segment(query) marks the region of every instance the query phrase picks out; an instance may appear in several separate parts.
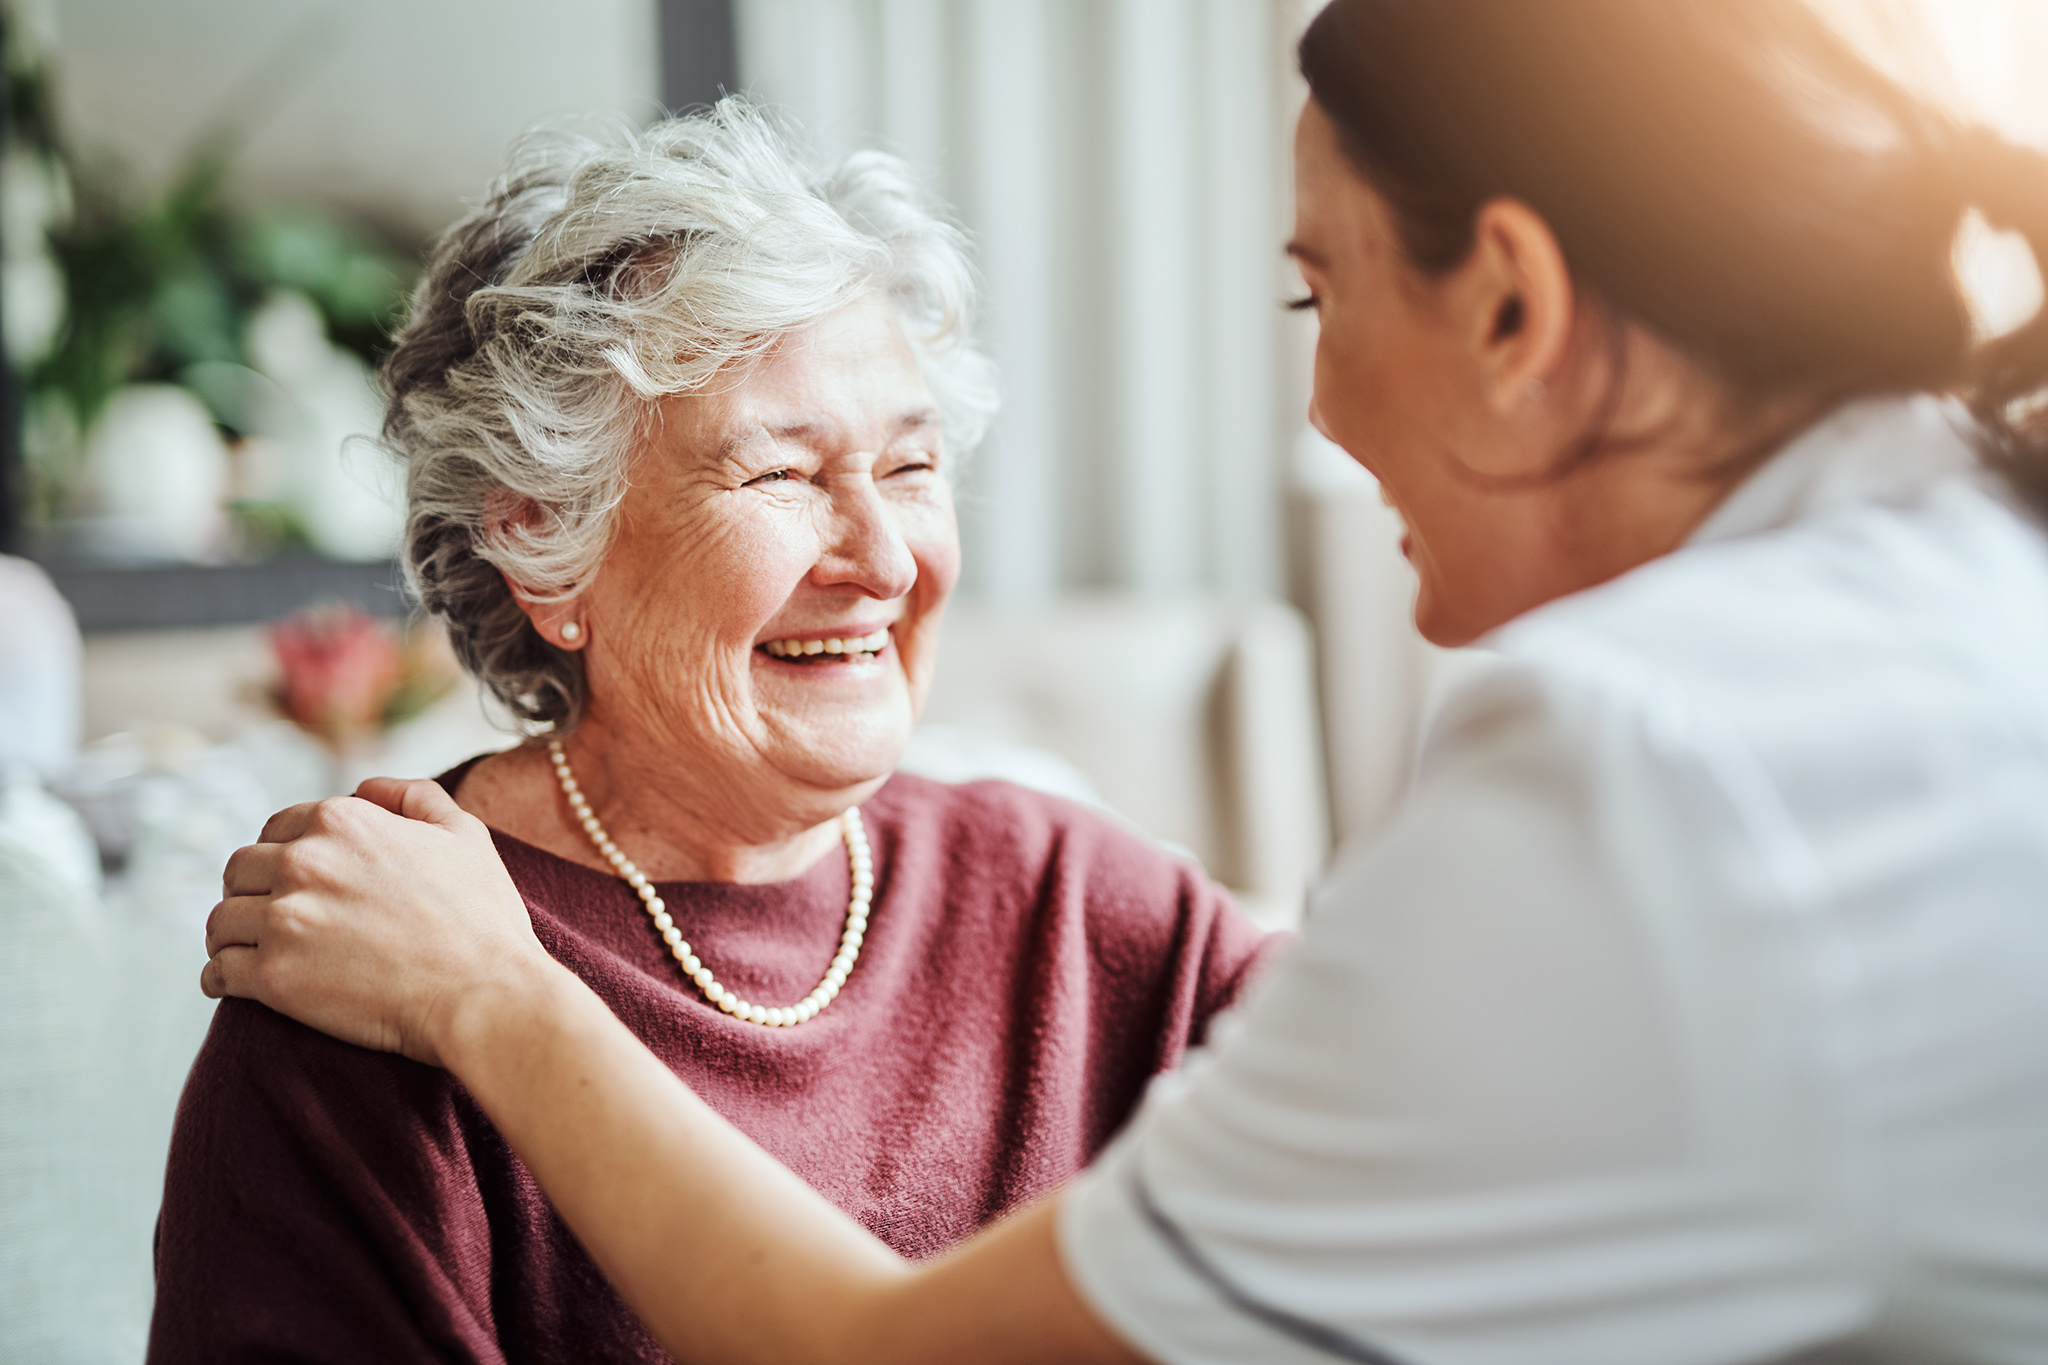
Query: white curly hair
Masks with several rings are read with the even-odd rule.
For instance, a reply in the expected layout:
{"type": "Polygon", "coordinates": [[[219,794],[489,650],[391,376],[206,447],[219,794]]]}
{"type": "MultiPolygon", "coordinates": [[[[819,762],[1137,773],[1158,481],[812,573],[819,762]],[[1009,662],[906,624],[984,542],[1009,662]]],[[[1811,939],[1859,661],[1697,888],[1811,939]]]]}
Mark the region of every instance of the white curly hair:
{"type": "Polygon", "coordinates": [[[895,156],[859,151],[828,172],[813,170],[789,130],[735,96],[705,111],[599,137],[541,130],[519,140],[482,203],[439,238],[380,377],[387,405],[383,442],[407,467],[406,575],[422,608],[446,621],[459,658],[529,728],[574,726],[586,700],[580,656],[545,642],[517,605],[505,577],[541,600],[571,594],[607,552],[630,456],[658,399],[726,383],[781,339],[874,292],[894,301],[942,414],[946,441],[957,459],[977,446],[997,406],[993,365],[971,340],[976,283],[965,234],[895,156]]]}

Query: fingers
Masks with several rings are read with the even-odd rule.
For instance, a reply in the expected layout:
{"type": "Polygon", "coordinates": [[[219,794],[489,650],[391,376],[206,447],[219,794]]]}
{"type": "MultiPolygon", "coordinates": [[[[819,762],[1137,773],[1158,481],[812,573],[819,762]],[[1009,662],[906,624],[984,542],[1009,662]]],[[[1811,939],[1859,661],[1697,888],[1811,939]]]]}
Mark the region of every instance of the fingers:
{"type": "MultiPolygon", "coordinates": [[[[378,777],[365,780],[358,788],[354,797],[403,818],[450,827],[471,819],[436,781],[421,779],[410,780],[378,777]]],[[[276,813],[267,821],[259,837],[260,844],[284,844],[339,822],[346,826],[352,799],[344,797],[320,802],[301,803],[276,813]]]]}
{"type": "Polygon", "coordinates": [[[228,946],[213,954],[202,968],[200,976],[201,993],[212,1000],[234,997],[269,1003],[262,978],[263,960],[257,948],[244,946],[228,946]]]}
{"type": "Polygon", "coordinates": [[[224,897],[269,895],[290,890],[317,858],[312,846],[319,842],[318,836],[349,827],[352,813],[344,807],[351,804],[360,812],[363,807],[347,798],[294,806],[271,817],[264,827],[262,841],[231,853],[222,875],[224,897]]]}
{"type": "Polygon", "coordinates": [[[202,993],[209,998],[220,999],[232,996],[262,1001],[263,997],[260,987],[258,949],[246,946],[228,946],[213,954],[201,971],[200,986],[202,993]]]}
{"type": "Polygon", "coordinates": [[[283,844],[263,843],[237,849],[229,858],[223,873],[223,895],[228,897],[264,895],[278,888],[279,862],[283,844]]]}
{"type": "Polygon", "coordinates": [[[431,780],[411,780],[377,777],[365,780],[357,789],[358,797],[406,818],[446,826],[467,816],[440,784],[431,780]]]}
{"type": "Polygon", "coordinates": [[[391,813],[402,815],[406,788],[411,784],[407,780],[387,777],[372,777],[360,782],[354,794],[358,798],[370,802],[391,813]]]}
{"type": "Polygon", "coordinates": [[[254,947],[263,941],[273,898],[266,894],[240,896],[229,896],[216,905],[206,921],[206,949],[210,957],[229,947],[254,947]]]}
{"type": "Polygon", "coordinates": [[[259,842],[269,844],[284,843],[302,836],[310,826],[321,803],[309,802],[289,807],[271,816],[264,826],[259,836],[259,842]]]}

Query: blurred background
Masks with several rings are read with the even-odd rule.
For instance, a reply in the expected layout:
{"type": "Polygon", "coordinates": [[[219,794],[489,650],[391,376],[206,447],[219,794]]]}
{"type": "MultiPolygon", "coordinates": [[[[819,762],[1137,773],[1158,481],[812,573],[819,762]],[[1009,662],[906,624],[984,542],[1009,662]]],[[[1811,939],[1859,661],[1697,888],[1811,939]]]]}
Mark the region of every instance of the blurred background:
{"type": "MultiPolygon", "coordinates": [[[[967,568],[929,715],[905,765],[942,779],[1002,775],[1098,803],[1196,856],[1269,924],[1286,924],[1334,846],[1379,830],[1403,796],[1418,729],[1442,687],[1486,658],[1425,647],[1406,619],[1413,585],[1371,478],[1305,428],[1312,322],[1287,312],[1288,135],[1302,94],[1290,52],[1315,0],[180,0],[14,0],[6,5],[0,172],[0,695],[0,1359],[137,1361],[150,1302],[149,1239],[172,1103],[211,1009],[193,988],[221,861],[279,805],[344,789],[372,770],[422,776],[511,741],[428,627],[413,625],[392,560],[399,479],[368,438],[380,419],[370,376],[428,242],[493,175],[508,141],[537,120],[602,115],[640,122],[741,89],[793,116],[824,158],[879,145],[912,161],[973,232],[987,286],[983,337],[1003,369],[1005,409],[961,488],[967,568]]],[[[1896,75],[2020,137],[2048,140],[2048,0],[1814,0],[1896,75]]],[[[2037,304],[2040,285],[2022,250],[1986,231],[1957,260],[1989,325],[2037,304]]]]}

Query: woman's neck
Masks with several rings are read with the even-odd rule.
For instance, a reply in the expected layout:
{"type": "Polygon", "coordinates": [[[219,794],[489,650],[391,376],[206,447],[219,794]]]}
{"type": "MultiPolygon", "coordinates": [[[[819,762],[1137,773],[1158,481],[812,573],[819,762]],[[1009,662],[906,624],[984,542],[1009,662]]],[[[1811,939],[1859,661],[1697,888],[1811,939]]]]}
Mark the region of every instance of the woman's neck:
{"type": "MultiPolygon", "coordinates": [[[[706,792],[681,780],[675,764],[649,765],[598,727],[584,727],[565,744],[579,788],[612,839],[649,878],[662,881],[709,881],[754,884],[786,880],[802,875],[839,844],[836,810],[814,819],[769,813],[746,801],[706,802],[706,792]]],[[[608,872],[612,870],[572,814],[549,761],[545,741],[530,742],[476,764],[455,794],[459,805],[492,827],[571,862],[608,872]]]]}
{"type": "Polygon", "coordinates": [[[1803,395],[1744,400],[1717,383],[1693,375],[1693,384],[1636,393],[1602,437],[1605,448],[1561,478],[1532,490],[1539,512],[1532,520],[1545,550],[1524,580],[1535,605],[1609,580],[1681,547],[1714,511],[1781,448],[1826,412],[1826,400],[1803,395]]]}

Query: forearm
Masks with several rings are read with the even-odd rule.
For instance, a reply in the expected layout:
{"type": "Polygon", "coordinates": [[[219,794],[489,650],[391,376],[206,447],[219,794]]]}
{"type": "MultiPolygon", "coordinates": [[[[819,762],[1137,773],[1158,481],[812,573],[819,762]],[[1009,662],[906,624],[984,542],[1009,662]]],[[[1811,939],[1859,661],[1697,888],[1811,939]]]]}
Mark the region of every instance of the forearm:
{"type": "Polygon", "coordinates": [[[900,1258],[730,1126],[653,1057],[579,980],[559,967],[481,995],[451,1023],[443,1058],[499,1127],[627,1303],[680,1361],[845,1361],[843,1326],[911,1274],[900,1258]]]}
{"type": "Polygon", "coordinates": [[[715,1114],[641,1045],[578,979],[553,967],[480,996],[449,1027],[442,1057],[484,1107],[623,1297],[677,1360],[818,1365],[915,1365],[919,1362],[1132,1362],[1138,1358],[1106,1332],[1068,1286],[1055,1250],[1050,1202],[1004,1222],[930,1267],[913,1268],[715,1114]]]}

